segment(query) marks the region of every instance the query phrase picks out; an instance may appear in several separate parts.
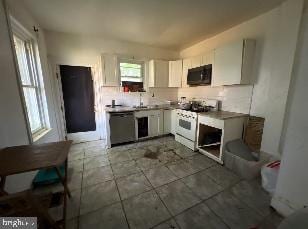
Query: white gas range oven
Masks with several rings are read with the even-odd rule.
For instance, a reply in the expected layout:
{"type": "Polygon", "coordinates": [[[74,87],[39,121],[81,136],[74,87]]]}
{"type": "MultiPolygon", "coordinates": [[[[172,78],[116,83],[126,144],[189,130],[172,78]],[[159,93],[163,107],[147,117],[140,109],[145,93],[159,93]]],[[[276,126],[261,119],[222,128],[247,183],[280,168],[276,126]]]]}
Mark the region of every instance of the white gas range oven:
{"type": "Polygon", "coordinates": [[[179,142],[189,148],[195,151],[198,148],[196,147],[197,141],[197,133],[198,113],[202,112],[213,111],[214,111],[218,109],[218,101],[216,100],[205,100],[201,101],[196,102],[202,106],[196,107],[191,106],[189,110],[185,110],[179,109],[176,110],[176,129],[175,140],[179,142]]]}

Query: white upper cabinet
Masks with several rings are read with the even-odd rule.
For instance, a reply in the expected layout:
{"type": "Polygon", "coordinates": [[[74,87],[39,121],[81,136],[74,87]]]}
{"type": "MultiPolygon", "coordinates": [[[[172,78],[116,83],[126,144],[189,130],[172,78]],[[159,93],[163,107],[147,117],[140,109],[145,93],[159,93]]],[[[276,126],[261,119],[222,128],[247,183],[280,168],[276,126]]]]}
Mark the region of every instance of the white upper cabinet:
{"type": "Polygon", "coordinates": [[[175,61],[169,61],[169,87],[181,87],[182,83],[182,60],[179,60],[175,61]]]}
{"type": "Polygon", "coordinates": [[[149,78],[148,83],[149,87],[168,87],[169,79],[169,63],[168,61],[158,60],[153,60],[149,61],[149,78]]]}
{"type": "Polygon", "coordinates": [[[191,59],[183,59],[183,66],[182,70],[183,68],[182,75],[182,87],[189,87],[189,85],[187,83],[187,79],[188,69],[191,69],[192,68],[191,65],[192,67],[191,63],[191,59]]]}
{"type": "Polygon", "coordinates": [[[243,84],[250,84],[250,79],[252,70],[255,44],[255,40],[242,40],[220,47],[215,50],[213,71],[212,78],[212,86],[232,85],[243,84]]]}
{"type": "Polygon", "coordinates": [[[194,56],[196,57],[192,57],[191,60],[191,68],[193,68],[200,67],[202,64],[202,56],[194,56]]]}
{"type": "Polygon", "coordinates": [[[202,65],[207,65],[211,64],[214,65],[214,50],[208,52],[202,56],[202,61],[201,65],[204,66],[202,65]]]}
{"type": "Polygon", "coordinates": [[[112,54],[103,54],[102,57],[102,65],[103,81],[103,85],[106,86],[120,86],[120,81],[119,77],[118,68],[117,56],[112,54]]]}

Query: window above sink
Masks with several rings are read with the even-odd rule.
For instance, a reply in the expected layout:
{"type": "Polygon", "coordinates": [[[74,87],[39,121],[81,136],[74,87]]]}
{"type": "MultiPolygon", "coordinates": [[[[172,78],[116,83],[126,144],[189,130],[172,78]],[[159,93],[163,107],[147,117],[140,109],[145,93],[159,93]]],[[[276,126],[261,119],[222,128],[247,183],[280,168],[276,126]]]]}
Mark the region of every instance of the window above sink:
{"type": "Polygon", "coordinates": [[[118,63],[119,71],[121,82],[121,86],[124,87],[124,91],[136,92],[140,92],[144,91],[145,62],[143,61],[134,60],[130,59],[119,59],[118,63]]]}

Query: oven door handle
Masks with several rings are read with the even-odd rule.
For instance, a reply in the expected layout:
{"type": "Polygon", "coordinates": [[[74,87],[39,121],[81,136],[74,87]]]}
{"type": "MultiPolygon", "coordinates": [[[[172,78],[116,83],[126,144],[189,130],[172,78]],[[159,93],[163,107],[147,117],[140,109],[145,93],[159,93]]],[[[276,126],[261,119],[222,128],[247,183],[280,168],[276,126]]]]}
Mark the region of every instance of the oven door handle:
{"type": "Polygon", "coordinates": [[[188,122],[196,121],[195,120],[194,118],[190,118],[181,116],[182,117],[178,117],[179,121],[180,119],[188,122]]]}

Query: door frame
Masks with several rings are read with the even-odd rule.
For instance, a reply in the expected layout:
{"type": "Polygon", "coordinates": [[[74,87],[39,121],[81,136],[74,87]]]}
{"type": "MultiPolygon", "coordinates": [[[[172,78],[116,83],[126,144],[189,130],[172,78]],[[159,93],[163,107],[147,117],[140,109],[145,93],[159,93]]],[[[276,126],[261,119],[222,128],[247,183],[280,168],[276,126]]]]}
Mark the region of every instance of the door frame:
{"type": "Polygon", "coordinates": [[[56,99],[57,103],[56,105],[57,109],[57,114],[58,126],[61,133],[63,139],[73,140],[75,144],[76,143],[86,142],[91,141],[100,140],[104,139],[103,130],[103,118],[101,104],[99,103],[101,95],[100,96],[99,89],[103,83],[102,78],[100,72],[99,63],[94,65],[82,63],[53,63],[52,66],[53,67],[54,83],[56,89],[55,94],[56,99]],[[87,67],[91,67],[91,74],[93,82],[95,119],[96,125],[96,131],[81,132],[69,134],[67,133],[66,124],[64,103],[63,96],[61,77],[60,70],[60,65],[78,66],[87,67]]]}

